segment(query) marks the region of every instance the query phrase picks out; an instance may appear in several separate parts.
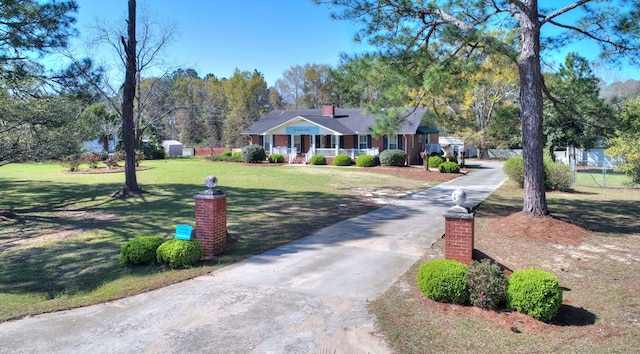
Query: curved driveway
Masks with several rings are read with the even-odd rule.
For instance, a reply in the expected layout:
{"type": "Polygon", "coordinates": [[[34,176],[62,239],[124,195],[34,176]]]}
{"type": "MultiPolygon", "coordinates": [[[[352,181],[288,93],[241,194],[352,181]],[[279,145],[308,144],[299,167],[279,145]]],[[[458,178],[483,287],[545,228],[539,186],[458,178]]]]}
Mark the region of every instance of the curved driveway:
{"type": "Polygon", "coordinates": [[[198,278],[146,293],[115,301],[62,312],[41,315],[0,324],[0,353],[192,353],[388,353],[389,349],[381,338],[374,336],[374,317],[367,312],[366,304],[388,289],[444,232],[444,213],[451,205],[451,191],[462,187],[468,194],[466,206],[475,206],[490,195],[504,180],[501,163],[488,161],[470,162],[481,166],[469,174],[400,200],[367,214],[335,224],[301,239],[198,278]]]}

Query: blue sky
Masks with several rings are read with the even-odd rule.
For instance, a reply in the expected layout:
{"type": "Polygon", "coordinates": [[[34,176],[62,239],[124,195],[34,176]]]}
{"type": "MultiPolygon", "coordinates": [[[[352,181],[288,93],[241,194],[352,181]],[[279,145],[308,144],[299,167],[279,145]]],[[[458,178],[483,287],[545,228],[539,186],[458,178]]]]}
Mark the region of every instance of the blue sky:
{"type": "MultiPolygon", "coordinates": [[[[263,74],[269,86],[273,85],[286,69],[294,65],[303,65],[307,63],[328,64],[334,66],[338,63],[340,53],[361,53],[368,47],[354,42],[355,25],[346,21],[331,20],[329,7],[315,5],[308,0],[138,0],[138,8],[145,6],[154,19],[160,22],[175,22],[178,34],[175,41],[165,50],[165,58],[173,69],[194,68],[201,77],[211,73],[219,77],[230,77],[236,68],[245,71],[257,70],[263,74]]],[[[107,22],[124,24],[127,7],[127,0],[114,1],[76,0],[79,6],[77,27],[81,34],[77,44],[91,37],[91,26],[98,17],[107,22]]],[[[596,70],[596,74],[609,76],[608,80],[640,79],[640,70],[627,68],[621,71],[596,70]]],[[[563,62],[565,53],[574,50],[591,60],[597,59],[593,49],[583,45],[574,49],[568,48],[554,61],[563,62]]],[[[90,56],[107,57],[106,52],[92,52],[90,56]]]]}
{"type": "MultiPolygon", "coordinates": [[[[325,6],[316,6],[309,0],[153,0],[139,1],[137,7],[146,6],[152,16],[160,22],[176,22],[179,34],[174,43],[167,48],[165,58],[176,68],[194,68],[201,77],[213,72],[217,77],[231,77],[235,68],[248,71],[257,70],[263,74],[268,84],[273,85],[286,69],[294,65],[303,65],[307,63],[338,64],[340,52],[362,52],[364,47],[352,41],[356,29],[348,22],[330,20],[330,10],[325,6]]],[[[84,39],[90,37],[91,31],[88,27],[95,23],[95,18],[101,18],[111,24],[126,17],[127,0],[114,1],[78,0],[77,27],[84,39]]],[[[101,55],[105,53],[91,53],[101,55]]]]}

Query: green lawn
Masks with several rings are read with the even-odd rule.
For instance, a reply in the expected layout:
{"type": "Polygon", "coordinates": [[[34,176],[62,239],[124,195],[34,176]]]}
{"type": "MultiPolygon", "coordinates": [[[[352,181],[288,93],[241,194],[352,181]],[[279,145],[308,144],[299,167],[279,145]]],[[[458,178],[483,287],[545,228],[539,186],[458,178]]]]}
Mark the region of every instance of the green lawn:
{"type": "Polygon", "coordinates": [[[575,182],[576,186],[591,187],[626,188],[627,187],[632,186],[632,178],[622,173],[615,172],[613,169],[604,169],[604,173],[602,168],[593,168],[591,169],[586,169],[578,170],[575,176],[575,182]]]}
{"type": "Polygon", "coordinates": [[[307,235],[314,230],[369,211],[379,207],[366,194],[377,190],[396,191],[423,190],[438,183],[405,179],[389,175],[369,172],[365,169],[322,166],[254,165],[209,162],[196,158],[162,161],[145,161],[141,164],[149,169],[137,172],[138,183],[149,193],[130,199],[113,199],[109,195],[124,186],[123,173],[95,174],[67,174],[59,164],[9,164],[0,167],[0,210],[12,210],[18,214],[17,218],[0,221],[0,321],[31,314],[81,306],[127,296],[193,277],[307,235]],[[194,224],[194,195],[205,189],[204,179],[213,174],[219,179],[219,188],[228,194],[228,232],[238,239],[226,253],[190,269],[172,270],[161,267],[125,267],[117,263],[121,244],[137,235],[157,235],[171,239],[177,223],[194,224]]]}

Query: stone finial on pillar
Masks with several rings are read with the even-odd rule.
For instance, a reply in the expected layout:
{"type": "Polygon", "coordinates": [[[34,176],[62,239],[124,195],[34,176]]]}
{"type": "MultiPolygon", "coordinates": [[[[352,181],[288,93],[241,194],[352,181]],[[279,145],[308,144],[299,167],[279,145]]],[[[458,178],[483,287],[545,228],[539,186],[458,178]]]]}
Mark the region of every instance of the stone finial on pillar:
{"type": "Polygon", "coordinates": [[[457,188],[452,194],[452,201],[456,204],[445,212],[445,258],[456,260],[467,265],[471,266],[474,246],[474,212],[463,206],[466,199],[466,192],[457,188]]]}
{"type": "Polygon", "coordinates": [[[208,189],[199,193],[194,196],[195,202],[195,213],[196,223],[194,235],[194,239],[202,245],[204,252],[204,259],[211,259],[214,255],[227,250],[226,203],[227,197],[225,193],[216,189],[218,181],[215,176],[208,176],[204,182],[208,189]]]}

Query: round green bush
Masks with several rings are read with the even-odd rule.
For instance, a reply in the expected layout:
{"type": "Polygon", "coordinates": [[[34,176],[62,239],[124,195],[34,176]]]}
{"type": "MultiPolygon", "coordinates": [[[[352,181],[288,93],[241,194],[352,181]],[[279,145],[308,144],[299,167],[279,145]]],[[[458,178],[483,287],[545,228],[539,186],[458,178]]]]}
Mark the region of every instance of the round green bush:
{"type": "Polygon", "coordinates": [[[515,156],[506,160],[503,166],[503,171],[509,178],[515,182],[522,188],[524,185],[524,161],[522,156],[515,156]]]}
{"type": "Polygon", "coordinates": [[[466,274],[466,281],[469,291],[469,300],[472,305],[486,309],[497,309],[506,302],[506,287],[507,279],[498,265],[488,259],[484,259],[480,262],[474,261],[466,274]]]}
{"type": "Polygon", "coordinates": [[[460,166],[455,162],[444,162],[440,164],[438,168],[439,172],[444,173],[459,173],[460,171],[460,166]]]}
{"type": "Polygon", "coordinates": [[[159,263],[167,264],[172,268],[178,268],[190,266],[194,264],[202,258],[204,254],[203,248],[199,242],[194,240],[188,240],[172,239],[161,244],[157,249],[156,256],[159,263]]]}
{"type": "Polygon", "coordinates": [[[242,152],[240,151],[236,151],[231,154],[231,155],[235,160],[235,158],[242,159],[242,152]]]}
{"type": "Polygon", "coordinates": [[[346,154],[338,154],[333,160],[333,165],[338,166],[351,166],[352,162],[352,160],[350,156],[346,154]]]}
{"type": "Polygon", "coordinates": [[[152,264],[156,263],[156,251],[160,245],[165,241],[161,236],[138,236],[125,243],[121,248],[119,259],[121,264],[141,265],[152,264]]]}
{"type": "Polygon", "coordinates": [[[264,149],[261,145],[257,145],[253,145],[245,146],[242,150],[242,158],[245,163],[259,163],[266,160],[266,153],[264,149]]]}
{"type": "Polygon", "coordinates": [[[506,299],[508,309],[527,314],[541,321],[547,321],[557,314],[562,302],[562,291],[559,286],[557,278],[551,274],[541,270],[531,268],[514,271],[507,281],[506,299]]]}
{"type": "Polygon", "coordinates": [[[562,191],[566,191],[570,189],[573,183],[573,178],[570,166],[566,164],[559,162],[554,162],[550,159],[544,159],[545,181],[545,188],[550,191],[557,190],[562,191]]]}
{"type": "Polygon", "coordinates": [[[388,149],[390,150],[385,150],[380,153],[380,162],[382,166],[394,166],[401,167],[405,165],[406,158],[406,154],[403,150],[395,149],[388,149]]]}
{"type": "Polygon", "coordinates": [[[325,155],[317,154],[311,157],[310,162],[313,165],[326,165],[327,163],[325,155]]]}
{"type": "Polygon", "coordinates": [[[434,260],[424,263],[420,266],[417,278],[417,283],[420,290],[426,297],[435,301],[448,303],[463,304],[467,303],[469,299],[469,292],[466,284],[465,277],[467,270],[467,266],[454,260],[444,259],[434,260]]]}
{"type": "Polygon", "coordinates": [[[438,168],[444,161],[444,159],[442,157],[438,156],[430,156],[428,160],[428,166],[432,168],[438,168]]]}
{"type": "Polygon", "coordinates": [[[281,154],[277,154],[271,154],[269,157],[269,162],[272,163],[284,163],[285,159],[285,157],[281,154]]]}
{"type": "Polygon", "coordinates": [[[361,155],[356,158],[356,166],[361,167],[372,167],[376,165],[375,157],[371,155],[361,155]]]}
{"type": "Polygon", "coordinates": [[[230,157],[232,156],[232,151],[228,150],[226,150],[222,152],[221,155],[221,156],[230,157]]]}
{"type": "MultiPolygon", "coordinates": [[[[544,171],[544,177],[545,189],[551,191],[556,190],[565,191],[571,188],[573,182],[573,178],[570,166],[560,162],[554,162],[550,157],[546,157],[543,159],[544,171]]],[[[518,184],[522,188],[524,185],[524,163],[522,155],[507,159],[503,167],[503,170],[507,176],[518,184]]]]}

